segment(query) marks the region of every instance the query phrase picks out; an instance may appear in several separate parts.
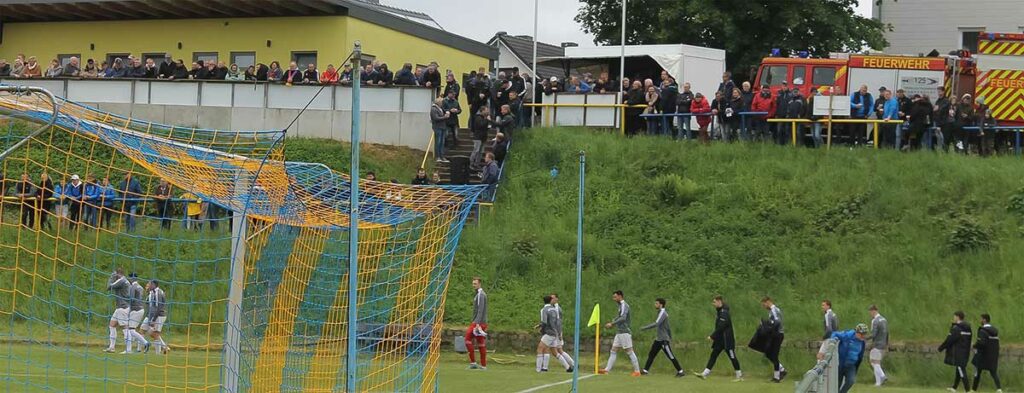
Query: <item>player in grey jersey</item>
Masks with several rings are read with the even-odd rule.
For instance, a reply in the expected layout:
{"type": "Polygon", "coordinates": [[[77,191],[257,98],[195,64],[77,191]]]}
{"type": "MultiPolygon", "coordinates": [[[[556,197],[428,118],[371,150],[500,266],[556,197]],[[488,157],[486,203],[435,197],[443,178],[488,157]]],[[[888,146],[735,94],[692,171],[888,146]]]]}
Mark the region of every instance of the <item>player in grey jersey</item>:
{"type": "Polygon", "coordinates": [[[666,300],[662,298],[655,299],[655,308],[659,311],[654,323],[643,326],[641,330],[656,329],[656,340],[653,342],[644,367],[640,372],[647,376],[655,358],[659,352],[664,352],[677,371],[676,377],[684,377],[686,374],[680,365],[671,348],[671,344],[672,334],[667,311],[665,308],[666,300]]]}
{"type": "Polygon", "coordinates": [[[627,352],[634,370],[631,375],[636,377],[641,375],[638,360],[633,350],[633,346],[630,326],[631,318],[629,305],[625,302],[623,292],[620,290],[614,292],[612,297],[618,306],[618,314],[613,320],[605,325],[606,328],[616,327],[616,332],[607,365],[604,369],[599,370],[599,374],[608,374],[611,370],[616,360],[618,350],[623,349],[627,352]]]}
{"type": "MultiPolygon", "coordinates": [[[[166,354],[169,352],[169,348],[162,338],[162,328],[166,321],[166,298],[164,292],[159,286],[158,280],[150,280],[147,285],[147,289],[149,292],[147,299],[147,315],[142,325],[142,329],[149,332],[151,338],[151,342],[156,345],[156,352],[166,354]]],[[[148,352],[149,346],[144,348],[148,352]]]]}
{"type": "Polygon", "coordinates": [[[128,325],[124,329],[126,348],[121,354],[129,354],[132,352],[133,342],[138,343],[139,351],[143,348],[148,345],[148,341],[136,330],[142,322],[145,314],[143,297],[145,290],[138,282],[137,274],[131,273],[128,277],[131,284],[129,291],[130,293],[130,305],[128,325]]]}
{"type": "Polygon", "coordinates": [[[888,379],[881,365],[888,348],[888,344],[889,334],[887,320],[880,314],[876,305],[869,306],[869,313],[872,318],[870,331],[871,335],[868,346],[870,348],[869,355],[869,360],[872,367],[875,379],[875,386],[881,386],[885,384],[888,379]]]}
{"type": "Polygon", "coordinates": [[[544,372],[548,371],[548,367],[551,356],[555,356],[566,370],[568,373],[573,371],[574,363],[569,355],[561,350],[564,342],[562,338],[562,325],[561,310],[558,304],[558,299],[557,294],[548,295],[543,298],[545,304],[540,313],[540,322],[536,327],[540,329],[542,336],[537,351],[536,372],[544,372]]]}
{"type": "MultiPolygon", "coordinates": [[[[116,268],[109,278],[108,282],[107,289],[113,293],[115,304],[115,309],[110,319],[109,326],[109,345],[103,352],[114,353],[117,336],[117,327],[125,328],[126,334],[129,319],[131,294],[130,293],[130,283],[124,275],[122,268],[116,268]]],[[[124,339],[128,340],[127,334],[124,339]]]]}

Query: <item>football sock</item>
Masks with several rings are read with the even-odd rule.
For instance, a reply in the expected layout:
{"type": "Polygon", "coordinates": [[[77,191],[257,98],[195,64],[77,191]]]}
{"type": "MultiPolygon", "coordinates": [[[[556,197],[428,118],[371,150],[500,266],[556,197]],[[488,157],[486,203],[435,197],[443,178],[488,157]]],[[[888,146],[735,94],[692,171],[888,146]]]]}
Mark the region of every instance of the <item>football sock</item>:
{"type": "Polygon", "coordinates": [[[115,348],[115,345],[117,337],[117,331],[115,327],[109,327],[109,344],[108,348],[112,350],[113,349],[115,348]]]}
{"type": "Polygon", "coordinates": [[[609,356],[605,370],[609,372],[611,371],[613,367],[617,357],[617,352],[611,352],[609,356]]]}
{"type": "Polygon", "coordinates": [[[636,355],[634,352],[630,351],[629,353],[629,357],[632,365],[635,372],[638,372],[640,369],[638,360],[636,355]]]}

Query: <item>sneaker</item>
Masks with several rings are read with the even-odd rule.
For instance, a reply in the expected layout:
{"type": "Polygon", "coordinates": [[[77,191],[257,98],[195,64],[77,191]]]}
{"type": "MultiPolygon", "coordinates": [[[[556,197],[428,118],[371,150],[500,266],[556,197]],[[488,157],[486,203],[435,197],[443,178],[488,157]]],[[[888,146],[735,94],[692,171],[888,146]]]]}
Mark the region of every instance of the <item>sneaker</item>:
{"type": "Polygon", "coordinates": [[[438,158],[434,161],[437,163],[443,163],[444,161],[443,162],[441,158],[438,158]]]}
{"type": "Polygon", "coordinates": [[[706,380],[708,376],[702,373],[694,372],[693,375],[702,380],[706,380]]]}
{"type": "Polygon", "coordinates": [[[445,158],[441,158],[440,161],[443,163],[450,163],[450,161],[449,160],[445,158]]]}
{"type": "Polygon", "coordinates": [[[784,379],[785,379],[788,374],[787,370],[781,370],[780,373],[780,381],[784,379]]]}
{"type": "Polygon", "coordinates": [[[468,365],[468,369],[477,369],[480,367],[476,364],[478,363],[473,362],[475,363],[471,363],[468,365]]]}
{"type": "Polygon", "coordinates": [[[600,369],[598,372],[599,375],[606,375],[610,373],[605,369],[600,369]]]}
{"type": "Polygon", "coordinates": [[[115,349],[113,348],[107,348],[102,352],[109,353],[115,353],[115,349]]]}
{"type": "Polygon", "coordinates": [[[742,377],[740,377],[733,379],[732,382],[743,382],[746,380],[742,377]]]}
{"type": "Polygon", "coordinates": [[[480,366],[478,369],[482,371],[486,371],[487,369],[487,367],[485,366],[480,366]]]}
{"type": "Polygon", "coordinates": [[[773,383],[781,383],[781,378],[772,378],[770,382],[773,383]]]}
{"type": "Polygon", "coordinates": [[[169,354],[170,351],[169,346],[163,346],[163,354],[165,355],[169,354]]]}
{"type": "Polygon", "coordinates": [[[1002,389],[998,389],[997,388],[996,393],[1003,393],[1003,390],[1002,389]]]}
{"type": "Polygon", "coordinates": [[[131,351],[127,350],[121,352],[118,354],[124,355],[128,355],[132,353],[131,351]]]}
{"type": "Polygon", "coordinates": [[[945,389],[949,392],[953,392],[953,393],[957,392],[957,390],[953,388],[950,387],[950,388],[945,389]]]}
{"type": "Polygon", "coordinates": [[[632,378],[633,377],[638,377],[642,375],[641,372],[637,371],[635,371],[631,373],[632,378]]]}
{"type": "Polygon", "coordinates": [[[682,370],[681,370],[677,372],[675,376],[678,378],[681,378],[686,376],[686,372],[682,370]]]}
{"type": "Polygon", "coordinates": [[[540,372],[547,372],[550,370],[546,369],[541,369],[540,372]]]}
{"type": "Polygon", "coordinates": [[[147,342],[147,343],[143,345],[143,352],[147,354],[151,346],[151,343],[147,342]]]}
{"type": "Polygon", "coordinates": [[[568,373],[572,373],[574,372],[574,368],[570,366],[570,367],[566,369],[567,374],[568,373]]]}
{"type": "Polygon", "coordinates": [[[649,372],[646,370],[641,370],[640,373],[642,375],[649,375],[649,372]]]}

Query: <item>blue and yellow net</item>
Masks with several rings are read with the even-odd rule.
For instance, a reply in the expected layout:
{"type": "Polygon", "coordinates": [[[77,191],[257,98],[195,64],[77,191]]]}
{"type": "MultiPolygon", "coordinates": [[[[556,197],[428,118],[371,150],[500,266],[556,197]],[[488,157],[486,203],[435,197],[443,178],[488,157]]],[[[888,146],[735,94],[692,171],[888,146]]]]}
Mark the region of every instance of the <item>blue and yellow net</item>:
{"type": "Polygon", "coordinates": [[[482,189],[478,187],[419,187],[360,180],[357,326],[348,326],[349,208],[352,178],[319,164],[287,162],[282,146],[283,131],[233,132],[162,125],[120,117],[60,99],[54,126],[34,135],[31,130],[53,118],[53,106],[36,95],[0,93],[0,152],[27,138],[27,142],[0,160],[3,202],[0,206],[0,328],[0,389],[17,392],[55,391],[304,392],[345,391],[348,328],[357,329],[358,391],[434,391],[444,305],[453,256],[465,219],[482,189]],[[114,298],[105,285],[115,268],[138,274],[141,284],[158,279],[169,303],[163,337],[171,349],[168,354],[135,353],[117,328],[116,353],[105,353],[114,298]],[[77,174],[83,186],[69,180],[77,174]]]}

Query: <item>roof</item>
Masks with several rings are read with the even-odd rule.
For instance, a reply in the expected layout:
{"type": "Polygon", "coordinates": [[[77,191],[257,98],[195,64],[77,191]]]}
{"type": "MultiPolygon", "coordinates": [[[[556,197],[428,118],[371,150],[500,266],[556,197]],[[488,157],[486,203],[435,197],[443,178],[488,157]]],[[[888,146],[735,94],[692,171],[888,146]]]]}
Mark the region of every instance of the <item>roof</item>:
{"type": "Polygon", "coordinates": [[[231,0],[3,0],[0,4],[0,22],[4,23],[168,19],[228,18],[337,15],[359,19],[490,59],[496,59],[499,53],[495,48],[480,42],[445,31],[429,15],[380,4],[378,0],[251,0],[247,1],[231,0]]]}
{"type": "MultiPolygon", "coordinates": [[[[695,57],[719,60],[725,60],[725,50],[682,44],[668,44],[664,45],[625,45],[625,57],[654,56],[665,55],[669,56],[676,55],[684,55],[688,57],[695,57]]],[[[622,46],[598,46],[596,47],[574,47],[566,48],[563,58],[574,59],[617,58],[623,54],[622,46]]]]}
{"type": "MultiPolygon", "coordinates": [[[[497,33],[487,44],[497,47],[499,41],[503,44],[517,57],[526,65],[532,66],[533,60],[533,37],[529,36],[515,35],[510,35],[503,33],[497,33]]],[[[537,47],[538,63],[540,58],[551,57],[560,57],[564,55],[565,51],[562,47],[537,41],[537,47]]],[[[536,72],[541,76],[561,76],[565,74],[564,70],[558,67],[543,65],[538,64],[536,72]]]]}

